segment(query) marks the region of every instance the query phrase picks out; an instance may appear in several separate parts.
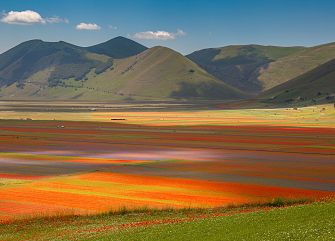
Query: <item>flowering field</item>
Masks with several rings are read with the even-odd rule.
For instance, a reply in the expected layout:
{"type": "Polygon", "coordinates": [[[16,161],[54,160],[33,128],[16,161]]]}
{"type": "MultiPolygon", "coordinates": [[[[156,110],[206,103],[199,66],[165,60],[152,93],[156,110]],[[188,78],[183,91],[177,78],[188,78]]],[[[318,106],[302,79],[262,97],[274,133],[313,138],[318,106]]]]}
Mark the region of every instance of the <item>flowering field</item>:
{"type": "MultiPolygon", "coordinates": [[[[312,117],[302,125],[276,121],[271,124],[267,119],[262,125],[259,120],[257,124],[239,124],[238,120],[226,119],[220,111],[215,118],[208,116],[208,111],[191,113],[182,112],[178,117],[178,123],[185,117],[185,125],[176,124],[176,119],[168,119],[172,112],[164,113],[143,112],[136,114],[142,116],[140,120],[131,119],[136,113],[118,113],[118,119],[127,115],[131,123],[115,123],[120,121],[87,120],[83,121],[30,119],[26,120],[0,120],[0,218],[1,222],[33,216],[73,214],[89,214],[105,212],[122,208],[162,208],[217,207],[227,205],[267,201],[276,197],[293,198],[322,199],[333,197],[335,193],[335,128],[329,120],[333,113],[326,109],[326,114],[321,116],[320,126],[306,126],[312,117]],[[158,115],[165,115],[160,121],[156,119],[158,115]]],[[[85,113],[99,119],[107,113],[85,113]]],[[[68,113],[71,118],[75,113],[68,113]]]]}

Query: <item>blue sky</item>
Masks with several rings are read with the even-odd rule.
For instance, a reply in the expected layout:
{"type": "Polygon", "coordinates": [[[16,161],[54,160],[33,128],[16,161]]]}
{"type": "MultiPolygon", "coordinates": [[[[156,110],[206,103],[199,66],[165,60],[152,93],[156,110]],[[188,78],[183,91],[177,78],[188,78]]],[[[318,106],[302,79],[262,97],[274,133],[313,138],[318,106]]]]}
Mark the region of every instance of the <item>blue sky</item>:
{"type": "Polygon", "coordinates": [[[259,44],[289,46],[299,45],[310,46],[330,42],[335,42],[335,1],[331,0],[223,0],[171,0],[167,1],[151,0],[124,0],[120,1],[104,0],[2,0],[0,4],[1,17],[0,28],[0,53],[21,42],[32,39],[41,39],[47,41],[56,41],[63,40],[77,45],[86,46],[92,45],[120,35],[131,38],[149,47],[159,45],[170,47],[185,54],[203,48],[223,46],[234,44],[259,44]]]}

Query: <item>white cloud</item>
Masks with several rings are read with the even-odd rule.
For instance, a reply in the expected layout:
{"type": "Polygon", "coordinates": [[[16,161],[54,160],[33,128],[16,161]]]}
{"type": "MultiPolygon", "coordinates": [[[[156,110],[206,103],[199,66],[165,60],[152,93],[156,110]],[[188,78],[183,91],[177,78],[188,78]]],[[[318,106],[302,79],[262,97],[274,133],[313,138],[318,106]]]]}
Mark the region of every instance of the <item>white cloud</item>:
{"type": "Polygon", "coordinates": [[[11,11],[7,13],[4,13],[3,18],[2,16],[1,22],[7,23],[10,24],[21,24],[23,25],[41,23],[45,23],[45,21],[40,14],[34,11],[28,10],[24,11],[20,11],[22,12],[16,11],[11,11]]]}
{"type": "Polygon", "coordinates": [[[28,25],[36,24],[57,23],[66,23],[70,22],[66,19],[62,19],[58,17],[43,18],[39,13],[31,10],[27,10],[23,11],[11,11],[3,14],[2,19],[1,17],[1,22],[9,24],[28,25]]]}
{"type": "Polygon", "coordinates": [[[46,18],[46,22],[53,24],[60,23],[64,23],[68,24],[69,22],[69,20],[67,19],[63,19],[59,17],[55,16],[57,17],[54,17],[46,18]]]}
{"type": "Polygon", "coordinates": [[[134,37],[138,39],[153,40],[171,40],[175,39],[175,37],[172,33],[164,31],[155,31],[157,32],[151,31],[148,31],[144,32],[140,32],[135,34],[134,37]]]}
{"type": "Polygon", "coordinates": [[[117,30],[119,28],[117,26],[109,25],[108,28],[113,30],[117,30]]]}
{"type": "Polygon", "coordinates": [[[175,36],[186,36],[187,35],[186,32],[182,31],[184,30],[179,29],[178,29],[176,34],[175,32],[175,36]]]}
{"type": "Polygon", "coordinates": [[[77,25],[76,28],[78,30],[100,30],[101,28],[100,26],[94,23],[81,23],[77,25]]]}
{"type": "Polygon", "coordinates": [[[137,39],[148,40],[174,40],[178,37],[180,36],[184,36],[187,34],[182,30],[178,29],[176,33],[164,31],[149,31],[136,33],[133,37],[137,39]]]}

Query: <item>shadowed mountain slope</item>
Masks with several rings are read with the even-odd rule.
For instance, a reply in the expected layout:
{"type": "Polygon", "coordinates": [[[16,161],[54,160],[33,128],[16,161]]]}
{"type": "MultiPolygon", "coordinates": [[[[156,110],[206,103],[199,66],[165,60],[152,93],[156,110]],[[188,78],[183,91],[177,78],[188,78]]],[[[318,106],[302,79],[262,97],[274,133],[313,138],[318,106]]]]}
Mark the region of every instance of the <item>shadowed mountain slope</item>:
{"type": "Polygon", "coordinates": [[[272,62],[284,57],[300,51],[304,48],[300,47],[280,47],[272,46],[250,45],[237,45],[235,46],[229,46],[221,48],[206,49],[195,52],[187,56],[190,59],[206,70],[208,72],[223,81],[235,87],[250,93],[259,93],[269,85],[265,81],[260,81],[258,77],[262,69],[269,65],[272,62]]]}
{"type": "Polygon", "coordinates": [[[40,40],[32,40],[21,44],[0,55],[0,87],[9,86],[15,83],[18,86],[22,86],[28,81],[41,81],[50,86],[55,86],[59,84],[60,80],[72,78],[78,80],[82,79],[90,70],[94,68],[101,71],[112,64],[112,60],[107,56],[91,53],[80,47],[63,42],[44,42],[40,40]],[[44,70],[44,74],[43,78],[39,78],[35,75],[44,70]]]}

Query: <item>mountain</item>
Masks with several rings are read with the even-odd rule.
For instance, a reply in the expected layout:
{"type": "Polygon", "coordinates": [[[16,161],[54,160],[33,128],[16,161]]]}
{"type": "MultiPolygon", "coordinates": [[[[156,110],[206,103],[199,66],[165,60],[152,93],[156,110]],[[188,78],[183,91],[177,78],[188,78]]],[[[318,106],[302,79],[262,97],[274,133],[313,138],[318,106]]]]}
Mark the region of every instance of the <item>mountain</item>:
{"type": "MultiPolygon", "coordinates": [[[[145,51],[138,55],[125,59],[115,61],[112,69],[110,69],[99,75],[95,76],[89,76],[89,80],[84,84],[89,88],[95,88],[98,92],[97,86],[108,95],[112,94],[120,98],[143,99],[167,99],[190,98],[213,99],[235,99],[245,97],[244,93],[216,79],[191,61],[180,54],[170,49],[163,47],[155,47],[145,51]]],[[[89,93],[87,93],[82,96],[90,98],[89,93]]]]}
{"type": "Polygon", "coordinates": [[[260,102],[277,105],[307,105],[324,103],[333,102],[335,101],[335,59],[334,59],[300,76],[275,87],[261,94],[259,97],[261,100],[260,102]]]}
{"type": "Polygon", "coordinates": [[[144,46],[132,40],[120,36],[115,38],[114,38],[106,42],[92,46],[87,48],[87,50],[93,53],[101,54],[106,55],[115,59],[120,59],[130,57],[138,54],[148,49],[144,46]]]}
{"type": "Polygon", "coordinates": [[[259,72],[271,63],[284,57],[289,56],[304,49],[303,47],[280,47],[272,46],[250,45],[237,45],[235,46],[229,46],[221,48],[214,48],[197,51],[187,56],[190,59],[206,70],[208,72],[223,81],[235,87],[250,93],[254,93],[255,94],[261,92],[263,89],[268,87],[265,81],[260,81],[258,78],[259,72]]]}
{"type": "Polygon", "coordinates": [[[196,51],[186,57],[170,49],[162,47],[156,47],[149,49],[131,40],[122,37],[118,37],[106,42],[90,47],[80,47],[62,41],[58,42],[44,42],[40,40],[33,40],[25,42],[0,55],[0,99],[52,99],[65,100],[69,99],[98,101],[121,100],[161,100],[184,99],[203,99],[230,100],[243,99],[253,96],[259,95],[262,102],[275,104],[305,102],[317,103],[332,100],[333,96],[333,86],[326,86],[333,84],[331,77],[333,65],[332,59],[335,59],[335,43],[310,48],[298,47],[283,47],[252,45],[242,45],[196,51]]]}
{"type": "Polygon", "coordinates": [[[79,47],[64,42],[50,43],[37,40],[33,40],[24,43],[0,55],[0,99],[53,99],[64,100],[68,99],[85,100],[138,100],[153,99],[157,100],[166,99],[237,99],[247,97],[244,93],[215,78],[190,60],[178,53],[170,49],[162,47],[156,47],[144,51],[137,55],[120,59],[114,59],[109,56],[90,52],[88,48],[79,47]]]}
{"type": "Polygon", "coordinates": [[[21,44],[0,55],[0,87],[4,87],[9,86],[15,83],[18,87],[22,88],[28,82],[33,82],[37,81],[50,86],[57,86],[62,79],[68,79],[72,78],[76,80],[82,79],[91,69],[95,69],[98,71],[102,71],[112,65],[112,60],[107,56],[91,53],[80,47],[63,42],[44,42],[40,40],[32,40],[21,44]]]}
{"type": "Polygon", "coordinates": [[[269,89],[279,84],[285,83],[285,82],[295,78],[335,58],[335,43],[331,43],[329,44],[321,45],[313,47],[303,49],[299,51],[282,58],[280,58],[276,61],[271,63],[267,66],[264,66],[259,72],[258,80],[262,83],[264,83],[264,90],[269,89]]]}

